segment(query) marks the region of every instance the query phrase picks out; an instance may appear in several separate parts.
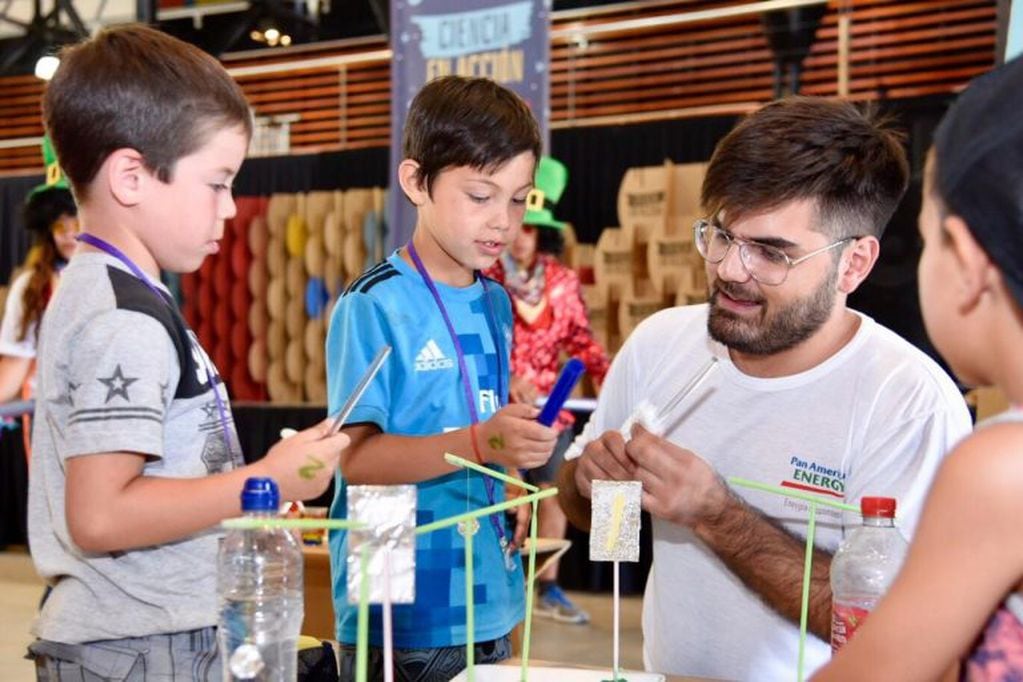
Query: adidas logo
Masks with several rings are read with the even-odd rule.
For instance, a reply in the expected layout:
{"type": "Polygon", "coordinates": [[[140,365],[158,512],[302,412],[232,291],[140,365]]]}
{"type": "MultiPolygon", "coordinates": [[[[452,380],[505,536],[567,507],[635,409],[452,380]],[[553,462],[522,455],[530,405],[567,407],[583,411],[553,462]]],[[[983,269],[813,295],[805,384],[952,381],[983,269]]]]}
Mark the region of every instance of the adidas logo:
{"type": "Polygon", "coordinates": [[[454,364],[453,360],[445,356],[435,340],[430,339],[424,346],[416,356],[415,365],[415,372],[439,370],[452,368],[454,364]]]}

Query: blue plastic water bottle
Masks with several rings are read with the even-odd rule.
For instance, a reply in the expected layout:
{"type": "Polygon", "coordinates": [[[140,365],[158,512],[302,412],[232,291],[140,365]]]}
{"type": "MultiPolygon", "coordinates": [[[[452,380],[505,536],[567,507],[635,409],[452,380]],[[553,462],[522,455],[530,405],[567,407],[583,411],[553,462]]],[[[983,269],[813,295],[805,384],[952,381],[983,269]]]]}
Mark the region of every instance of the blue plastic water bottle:
{"type": "MultiPolygon", "coordinates": [[[[297,676],[297,643],[303,620],[303,562],[300,546],[288,530],[264,527],[244,530],[233,529],[226,534],[220,549],[218,560],[218,578],[219,612],[218,637],[224,680],[252,680],[280,682],[293,682],[297,676]]],[[[245,517],[269,519],[277,515],[280,502],[277,484],[271,478],[248,478],[242,492],[242,510],[245,517]]]]}

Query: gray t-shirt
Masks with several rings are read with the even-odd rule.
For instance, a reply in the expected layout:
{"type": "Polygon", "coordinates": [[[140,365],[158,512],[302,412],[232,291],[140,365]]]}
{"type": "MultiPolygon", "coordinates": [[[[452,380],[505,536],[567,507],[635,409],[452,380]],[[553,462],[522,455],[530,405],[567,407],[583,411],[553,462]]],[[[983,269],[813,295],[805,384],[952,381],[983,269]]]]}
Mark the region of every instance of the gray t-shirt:
{"type": "Polygon", "coordinates": [[[54,587],[32,629],[43,640],[74,643],[176,632],[213,625],[216,621],[216,555],[220,533],[214,528],[172,543],[108,554],[85,553],[71,541],[65,514],[66,461],[75,456],[121,451],[147,454],[144,476],[196,478],[240,467],[243,463],[224,387],[212,364],[166,292],[163,300],[115,259],[105,254],[78,254],[67,268],[42,324],[38,358],[38,384],[28,511],[29,539],[36,570],[54,587]],[[208,377],[211,373],[222,398],[229,436],[225,439],[222,419],[208,377]]]}

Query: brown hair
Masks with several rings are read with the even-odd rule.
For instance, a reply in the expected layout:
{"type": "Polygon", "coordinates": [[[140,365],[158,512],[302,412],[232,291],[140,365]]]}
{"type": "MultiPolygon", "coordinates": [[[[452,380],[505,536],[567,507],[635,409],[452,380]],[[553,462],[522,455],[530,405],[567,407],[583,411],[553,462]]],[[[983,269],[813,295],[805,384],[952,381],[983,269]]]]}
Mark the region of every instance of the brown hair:
{"type": "Polygon", "coordinates": [[[17,331],[16,339],[20,342],[24,340],[30,330],[37,329],[45,309],[53,292],[53,280],[56,271],[55,267],[58,257],[57,249],[52,237],[40,239],[29,251],[26,257],[25,266],[29,278],[25,288],[22,300],[22,314],[17,331]]]}
{"type": "Polygon", "coordinates": [[[439,173],[450,167],[468,167],[480,170],[493,170],[524,152],[531,152],[535,160],[539,158],[542,146],[538,124],[526,104],[518,95],[489,79],[448,76],[428,82],[415,97],[410,107],[403,132],[403,156],[419,163],[417,178],[431,192],[433,182],[439,173]]]}
{"type": "Polygon", "coordinates": [[[702,188],[702,203],[710,216],[722,211],[732,218],[776,208],[793,200],[810,199],[817,203],[818,231],[836,237],[875,235],[880,237],[906,189],[909,173],[902,135],[869,111],[865,112],[845,101],[795,96],[773,102],[740,122],[715,148],[702,188]]]}
{"type": "Polygon", "coordinates": [[[101,30],[96,36],[61,51],[61,64],[46,90],[43,100],[44,123],[56,149],[60,164],[81,202],[100,167],[115,149],[130,148],[140,152],[149,168],[164,182],[170,182],[176,161],[198,150],[214,131],[236,126],[252,135],[252,118],[243,93],[217,60],[195,47],[154,29],[137,24],[101,30]]]}

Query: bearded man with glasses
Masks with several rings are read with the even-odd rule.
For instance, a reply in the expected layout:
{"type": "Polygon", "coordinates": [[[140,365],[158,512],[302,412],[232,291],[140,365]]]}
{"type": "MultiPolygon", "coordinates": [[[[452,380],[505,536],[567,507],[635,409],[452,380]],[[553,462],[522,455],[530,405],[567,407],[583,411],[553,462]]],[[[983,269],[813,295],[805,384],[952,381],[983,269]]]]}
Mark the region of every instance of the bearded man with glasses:
{"type": "MultiPolygon", "coordinates": [[[[694,242],[707,264],[709,303],[673,308],[654,315],[635,330],[613,362],[596,409],[559,476],[560,499],[573,524],[588,528],[591,482],[595,479],[642,481],[644,507],[653,517],[654,554],[643,607],[644,659],[650,671],[734,680],[794,680],[797,675],[799,618],[808,504],[799,500],[727,485],[733,475],[857,505],[864,494],[898,498],[898,527],[907,537],[912,533],[923,497],[942,455],[971,428],[968,412],[955,384],[931,359],[889,330],[846,306],[847,297],[865,280],[879,256],[879,239],[907,186],[908,168],[900,134],[847,102],[793,96],[768,105],[741,122],[715,149],[701,192],[707,217],[694,225],[694,242]],[[673,398],[712,361],[715,368],[696,389],[677,402],[673,398]],[[638,414],[646,414],[645,424],[619,431],[638,414]]],[[[805,671],[811,672],[830,658],[830,559],[845,533],[861,523],[859,517],[821,507],[818,514],[809,602],[805,671]]]]}

